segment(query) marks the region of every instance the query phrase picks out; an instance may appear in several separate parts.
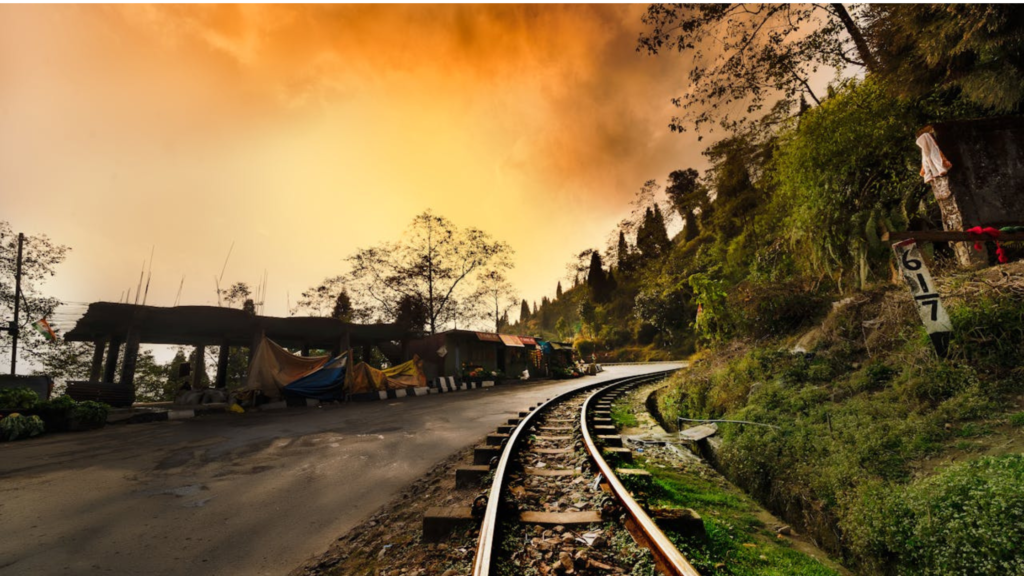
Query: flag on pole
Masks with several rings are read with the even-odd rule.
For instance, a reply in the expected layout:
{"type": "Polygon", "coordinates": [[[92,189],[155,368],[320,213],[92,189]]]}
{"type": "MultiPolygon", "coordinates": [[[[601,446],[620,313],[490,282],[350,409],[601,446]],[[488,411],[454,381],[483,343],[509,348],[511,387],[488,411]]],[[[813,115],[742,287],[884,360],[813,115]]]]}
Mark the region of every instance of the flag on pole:
{"type": "Polygon", "coordinates": [[[34,328],[50,342],[55,342],[58,338],[50,326],[45,317],[31,324],[34,328]]]}

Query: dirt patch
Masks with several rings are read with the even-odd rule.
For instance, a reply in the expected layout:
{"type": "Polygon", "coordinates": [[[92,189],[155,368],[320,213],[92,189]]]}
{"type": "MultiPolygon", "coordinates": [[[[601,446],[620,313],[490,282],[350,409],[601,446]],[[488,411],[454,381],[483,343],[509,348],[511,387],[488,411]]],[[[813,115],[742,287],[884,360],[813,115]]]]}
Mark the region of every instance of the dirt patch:
{"type": "Polygon", "coordinates": [[[455,468],[473,463],[473,447],[469,447],[442,461],[423,478],[409,485],[393,500],[381,508],[363,523],[337,539],[327,552],[309,560],[302,566],[291,572],[291,576],[384,576],[397,575],[420,576],[470,573],[477,543],[477,528],[454,533],[446,542],[438,544],[422,542],[422,519],[428,508],[437,507],[469,506],[485,489],[455,489],[455,468]]]}

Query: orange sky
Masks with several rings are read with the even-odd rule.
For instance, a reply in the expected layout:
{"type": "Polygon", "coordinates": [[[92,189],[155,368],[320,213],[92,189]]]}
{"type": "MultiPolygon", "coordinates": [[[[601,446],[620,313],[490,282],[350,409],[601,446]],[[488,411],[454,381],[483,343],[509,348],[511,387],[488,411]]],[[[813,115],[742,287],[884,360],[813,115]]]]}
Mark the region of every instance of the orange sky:
{"type": "Polygon", "coordinates": [[[149,305],[172,305],[184,274],[183,304],[216,303],[214,284],[230,245],[236,242],[223,282],[257,282],[265,268],[269,274],[266,314],[286,316],[286,301],[325,277],[345,272],[344,258],[357,247],[397,239],[415,214],[430,208],[464,226],[478,226],[517,250],[512,280],[523,296],[533,301],[552,294],[572,255],[587,247],[602,247],[611,228],[629,212],[629,200],[647,179],[664,180],[672,169],[704,166],[695,136],[670,134],[671,98],[683,92],[682,59],[670,54],[655,58],[634,52],[644,6],[469,6],[5,6],[0,8],[0,217],[18,231],[44,233],[73,248],[49,291],[70,302],[116,301],[124,289],[135,286],[141,265],[156,245],[149,305]]]}

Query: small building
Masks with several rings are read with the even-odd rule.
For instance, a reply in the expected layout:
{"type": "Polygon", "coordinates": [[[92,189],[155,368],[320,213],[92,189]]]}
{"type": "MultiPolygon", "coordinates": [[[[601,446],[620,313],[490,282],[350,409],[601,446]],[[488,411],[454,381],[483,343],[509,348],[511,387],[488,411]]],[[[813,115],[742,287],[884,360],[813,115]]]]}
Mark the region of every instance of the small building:
{"type": "Polygon", "coordinates": [[[464,330],[452,330],[409,341],[406,347],[406,355],[416,354],[423,360],[425,373],[428,379],[444,376],[461,377],[479,368],[485,378],[495,373],[510,378],[517,378],[526,370],[531,377],[550,376],[549,357],[553,350],[558,356],[558,363],[568,365],[572,362],[571,345],[559,343],[546,343],[533,337],[464,330]]]}

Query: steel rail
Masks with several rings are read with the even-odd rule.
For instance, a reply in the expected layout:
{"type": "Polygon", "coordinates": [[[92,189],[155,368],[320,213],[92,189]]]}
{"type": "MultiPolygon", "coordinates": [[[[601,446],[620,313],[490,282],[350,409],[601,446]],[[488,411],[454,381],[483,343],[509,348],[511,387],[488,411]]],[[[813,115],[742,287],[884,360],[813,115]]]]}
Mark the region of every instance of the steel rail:
{"type": "Polygon", "coordinates": [[[474,561],[473,576],[490,576],[493,562],[494,542],[496,537],[498,516],[501,498],[508,481],[509,462],[516,446],[535,417],[546,408],[563,401],[569,396],[613,383],[620,383],[636,377],[623,377],[580,387],[550,399],[531,411],[522,418],[508,439],[497,464],[480,530],[477,551],[474,561]]]}
{"type": "Polygon", "coordinates": [[[623,506],[653,554],[657,565],[668,576],[700,576],[699,572],[692,566],[635,500],[617,477],[613,469],[603,457],[587,426],[587,414],[592,402],[612,387],[609,387],[592,395],[586,399],[581,410],[580,423],[585,446],[611,490],[613,495],[623,506]]]}
{"type": "MultiPolygon", "coordinates": [[[[654,378],[661,377],[675,370],[668,370],[647,374],[617,378],[580,387],[550,399],[535,408],[522,418],[507,440],[496,467],[480,530],[477,551],[474,559],[473,576],[491,576],[492,572],[499,514],[503,492],[507,484],[510,462],[516,446],[521,440],[537,415],[551,406],[562,402],[570,396],[595,389],[607,390],[630,383],[639,383],[654,378]]],[[[584,418],[583,433],[587,434],[584,418]]],[[[584,416],[587,404],[584,403],[584,416]]],[[[696,575],[695,571],[690,574],[696,575]]]]}

